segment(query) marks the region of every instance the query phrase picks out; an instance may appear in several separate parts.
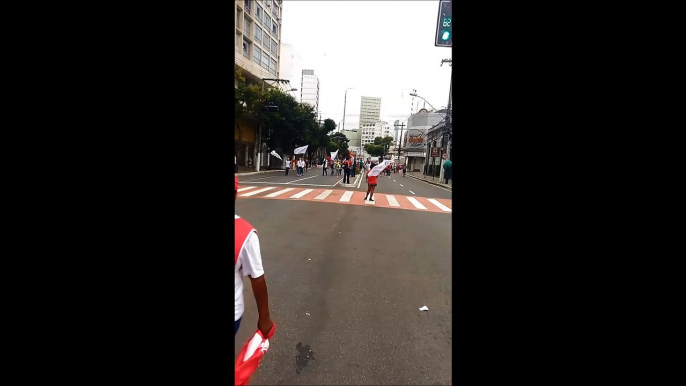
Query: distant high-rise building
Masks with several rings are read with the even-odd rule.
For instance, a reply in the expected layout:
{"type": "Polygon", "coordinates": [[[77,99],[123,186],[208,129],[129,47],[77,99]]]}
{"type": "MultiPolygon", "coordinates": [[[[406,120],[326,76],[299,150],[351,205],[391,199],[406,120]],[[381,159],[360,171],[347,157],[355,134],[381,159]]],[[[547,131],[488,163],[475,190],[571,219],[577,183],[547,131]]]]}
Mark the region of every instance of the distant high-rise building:
{"type": "Polygon", "coordinates": [[[360,113],[360,118],[359,125],[373,125],[380,121],[380,114],[381,98],[370,97],[362,96],[361,100],[360,113]]]}
{"type": "Polygon", "coordinates": [[[387,122],[383,121],[378,121],[372,124],[360,124],[361,136],[361,146],[363,147],[367,144],[374,143],[374,139],[377,137],[393,136],[393,132],[387,122]]]}
{"type": "MultiPolygon", "coordinates": [[[[289,90],[293,88],[299,89],[301,86],[302,62],[302,58],[292,45],[290,44],[281,43],[280,59],[279,66],[279,75],[281,79],[290,80],[290,85],[284,85],[284,88],[289,90]]],[[[300,90],[288,94],[297,95],[295,99],[299,99],[300,90]]]]}
{"type": "Polygon", "coordinates": [[[314,70],[305,69],[302,70],[301,89],[301,103],[307,103],[313,106],[316,112],[318,112],[319,102],[319,95],[320,85],[318,77],[314,74],[314,70]]]}

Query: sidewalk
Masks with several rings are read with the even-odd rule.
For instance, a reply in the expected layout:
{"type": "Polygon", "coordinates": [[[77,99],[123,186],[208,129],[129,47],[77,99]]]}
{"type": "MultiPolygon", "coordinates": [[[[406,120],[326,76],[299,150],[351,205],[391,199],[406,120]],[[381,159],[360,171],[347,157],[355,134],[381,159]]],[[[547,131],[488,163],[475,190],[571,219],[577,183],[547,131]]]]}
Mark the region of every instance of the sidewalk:
{"type": "Polygon", "coordinates": [[[442,187],[448,190],[452,191],[452,186],[453,180],[451,177],[448,181],[448,184],[445,184],[437,177],[432,178],[431,176],[426,176],[422,174],[417,172],[418,173],[408,173],[407,176],[423,181],[430,184],[442,187]]]}

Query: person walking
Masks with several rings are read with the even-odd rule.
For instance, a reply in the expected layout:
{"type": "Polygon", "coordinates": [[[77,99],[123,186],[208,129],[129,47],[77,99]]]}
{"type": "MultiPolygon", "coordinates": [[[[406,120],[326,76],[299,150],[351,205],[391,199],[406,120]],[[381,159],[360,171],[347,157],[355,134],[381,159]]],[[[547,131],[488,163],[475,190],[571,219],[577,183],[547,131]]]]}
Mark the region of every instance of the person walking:
{"type": "Polygon", "coordinates": [[[407,169],[407,165],[403,164],[402,167],[402,169],[403,177],[407,176],[406,175],[407,169]]]}
{"type": "Polygon", "coordinates": [[[299,176],[303,176],[304,172],[304,168],[305,164],[304,160],[301,157],[299,161],[298,160],[298,165],[299,169],[298,170],[299,176]]]}
{"type": "Polygon", "coordinates": [[[324,159],[322,164],[323,166],[323,176],[327,176],[328,160],[324,159]]]}
{"type": "Polygon", "coordinates": [[[445,184],[448,184],[448,181],[451,176],[452,168],[452,164],[450,160],[448,159],[447,158],[443,166],[444,170],[444,174],[445,184]]]}
{"type": "Polygon", "coordinates": [[[377,180],[378,173],[382,172],[379,170],[374,171],[375,175],[370,175],[373,169],[377,166],[375,163],[371,163],[367,174],[367,178],[368,188],[364,200],[366,201],[369,196],[369,201],[374,202],[373,195],[376,187],[378,183],[377,180]]]}
{"type": "Polygon", "coordinates": [[[335,176],[334,167],[335,169],[335,162],[333,159],[330,163],[331,173],[332,176],[335,176]]]}
{"type": "Polygon", "coordinates": [[[308,169],[309,161],[307,160],[305,160],[305,171],[306,173],[308,169]]]}
{"type": "MultiPolygon", "coordinates": [[[[235,336],[239,329],[244,311],[243,277],[249,276],[258,312],[257,327],[266,337],[274,325],[270,315],[268,291],[265,279],[259,240],[255,229],[244,219],[235,214],[235,273],[234,277],[235,301],[235,336]]],[[[235,201],[238,193],[238,180],[235,176],[235,201]]]]}
{"type": "Polygon", "coordinates": [[[354,178],[355,176],[355,171],[356,163],[354,159],[354,158],[351,157],[349,161],[350,162],[349,166],[350,170],[350,177],[354,178]]]}
{"type": "Polygon", "coordinates": [[[351,163],[350,159],[347,155],[344,160],[343,163],[343,168],[344,174],[343,183],[346,184],[350,184],[350,173],[351,167],[350,169],[351,163]]]}
{"type": "Polygon", "coordinates": [[[286,157],[285,164],[285,176],[288,176],[289,171],[290,167],[291,166],[290,161],[288,157],[286,157]]]}

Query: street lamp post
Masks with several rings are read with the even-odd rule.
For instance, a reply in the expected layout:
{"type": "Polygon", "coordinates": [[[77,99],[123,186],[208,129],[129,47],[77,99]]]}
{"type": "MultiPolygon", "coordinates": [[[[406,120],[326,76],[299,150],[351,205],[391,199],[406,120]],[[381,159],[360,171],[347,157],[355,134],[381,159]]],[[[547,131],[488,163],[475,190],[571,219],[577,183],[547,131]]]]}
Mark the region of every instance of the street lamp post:
{"type": "Polygon", "coordinates": [[[342,129],[344,132],[345,120],[346,109],[347,99],[347,91],[355,88],[348,88],[345,90],[344,105],[344,111],[342,125],[342,129]]]}

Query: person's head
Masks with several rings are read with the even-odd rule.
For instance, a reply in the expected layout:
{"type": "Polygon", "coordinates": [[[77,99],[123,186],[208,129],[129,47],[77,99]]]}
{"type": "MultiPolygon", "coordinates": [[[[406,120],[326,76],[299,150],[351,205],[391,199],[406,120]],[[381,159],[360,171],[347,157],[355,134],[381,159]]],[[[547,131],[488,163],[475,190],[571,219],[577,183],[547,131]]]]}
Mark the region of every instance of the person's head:
{"type": "Polygon", "coordinates": [[[351,157],[347,156],[346,155],[345,160],[349,160],[350,158],[351,157]]]}

